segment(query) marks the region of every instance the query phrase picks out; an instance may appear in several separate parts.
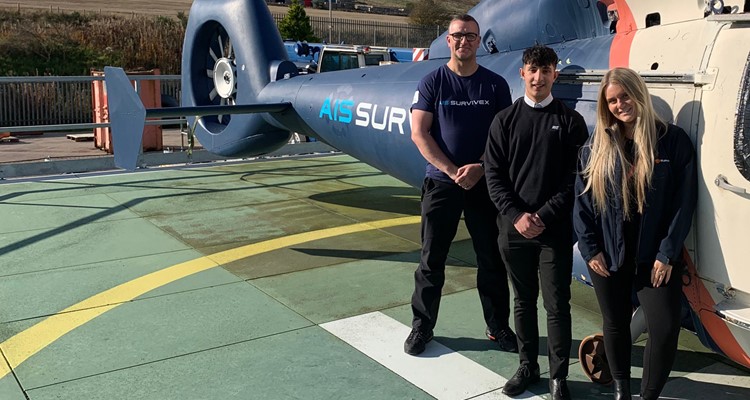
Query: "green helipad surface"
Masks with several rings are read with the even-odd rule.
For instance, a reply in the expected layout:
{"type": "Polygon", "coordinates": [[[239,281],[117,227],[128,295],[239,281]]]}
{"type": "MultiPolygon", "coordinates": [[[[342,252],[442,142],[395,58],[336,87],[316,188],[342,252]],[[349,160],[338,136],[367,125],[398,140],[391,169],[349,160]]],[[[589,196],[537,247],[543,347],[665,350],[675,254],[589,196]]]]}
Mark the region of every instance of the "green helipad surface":
{"type": "MultiPolygon", "coordinates": [[[[404,356],[401,346],[412,317],[409,304],[419,249],[419,192],[347,156],[336,155],[155,170],[135,173],[71,177],[0,184],[0,399],[432,399],[500,399],[499,390],[516,369],[518,355],[500,352],[486,339],[475,284],[476,271],[470,240],[462,227],[451,250],[436,339],[423,358],[404,356]]],[[[750,376],[702,349],[689,332],[683,332],[683,344],[665,396],[676,398],[750,398],[750,376]]],[[[574,343],[599,330],[600,321],[590,288],[574,283],[574,343]]],[[[584,376],[574,354],[569,381],[575,399],[611,398],[611,389],[591,383],[584,376]]],[[[527,392],[526,398],[547,398],[546,378],[527,392]]],[[[640,346],[636,350],[634,376],[640,374],[640,346]]],[[[543,379],[547,364],[542,356],[543,379]]]]}

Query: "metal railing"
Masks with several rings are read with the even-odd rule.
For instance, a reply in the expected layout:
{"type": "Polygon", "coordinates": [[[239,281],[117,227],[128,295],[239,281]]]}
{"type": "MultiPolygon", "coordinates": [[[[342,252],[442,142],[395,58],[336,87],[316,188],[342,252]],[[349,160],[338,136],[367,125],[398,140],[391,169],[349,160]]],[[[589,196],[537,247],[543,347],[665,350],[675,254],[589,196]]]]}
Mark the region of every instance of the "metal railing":
{"type": "MultiPolygon", "coordinates": [[[[27,77],[0,77],[0,132],[13,132],[34,131],[43,129],[47,131],[89,129],[103,126],[94,122],[94,103],[92,91],[93,82],[105,80],[100,76],[53,76],[27,77]]],[[[145,80],[159,80],[162,98],[168,97],[179,101],[181,88],[181,77],[177,75],[134,75],[129,78],[135,82],[137,91],[139,82],[145,80]]]]}
{"type": "MultiPolygon", "coordinates": [[[[432,41],[440,35],[447,28],[438,26],[432,27],[424,27],[403,23],[381,22],[336,18],[309,16],[310,21],[314,34],[322,40],[329,38],[330,29],[333,43],[364,44],[378,46],[414,48],[412,47],[429,47],[432,41]]],[[[272,13],[273,17],[277,25],[284,17],[284,13],[272,13]]]]}
{"type": "MultiPolygon", "coordinates": [[[[93,82],[104,79],[96,76],[79,76],[73,77],[46,76],[42,77],[0,77],[0,132],[12,132],[33,131],[43,125],[45,130],[86,129],[102,126],[94,125],[95,115],[92,87],[93,82]]],[[[442,27],[427,28],[401,23],[376,22],[324,17],[309,17],[315,34],[322,38],[328,38],[330,28],[332,29],[334,41],[355,44],[379,45],[393,47],[428,47],[434,38],[440,35],[442,27]]],[[[161,94],[179,102],[181,89],[180,75],[138,75],[131,77],[135,80],[160,80],[161,94]]],[[[274,13],[273,17],[277,23],[283,18],[284,14],[274,13]]]]}

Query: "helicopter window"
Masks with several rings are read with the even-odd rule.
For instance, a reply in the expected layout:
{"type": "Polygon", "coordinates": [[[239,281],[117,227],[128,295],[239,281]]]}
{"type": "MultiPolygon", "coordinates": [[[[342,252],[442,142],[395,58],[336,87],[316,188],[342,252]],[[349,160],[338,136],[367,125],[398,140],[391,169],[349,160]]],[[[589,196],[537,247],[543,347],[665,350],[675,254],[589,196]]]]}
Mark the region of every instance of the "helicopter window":
{"type": "Polygon", "coordinates": [[[737,118],[735,128],[735,147],[734,151],[735,157],[735,164],[744,177],[750,181],[750,55],[745,65],[744,76],[742,83],[739,100],[737,118]]]}
{"type": "Polygon", "coordinates": [[[653,14],[648,14],[646,17],[646,27],[648,27],[660,25],[660,14],[658,13],[651,13],[653,14]]]}

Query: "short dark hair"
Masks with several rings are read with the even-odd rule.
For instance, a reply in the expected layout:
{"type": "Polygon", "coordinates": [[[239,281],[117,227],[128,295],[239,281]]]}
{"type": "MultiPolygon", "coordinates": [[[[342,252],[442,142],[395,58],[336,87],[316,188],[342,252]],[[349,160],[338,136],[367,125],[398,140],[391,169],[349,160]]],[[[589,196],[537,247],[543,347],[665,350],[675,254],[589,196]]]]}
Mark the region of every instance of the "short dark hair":
{"type": "Polygon", "coordinates": [[[558,56],[554,50],[544,45],[537,44],[532,47],[528,48],[523,52],[522,59],[524,65],[535,65],[539,67],[553,65],[557,65],[559,59],[558,56]]]}
{"type": "Polygon", "coordinates": [[[454,15],[451,19],[451,20],[449,24],[455,21],[472,22],[476,24],[478,29],[479,29],[479,24],[477,20],[472,16],[468,14],[461,14],[457,15],[454,15]]]}

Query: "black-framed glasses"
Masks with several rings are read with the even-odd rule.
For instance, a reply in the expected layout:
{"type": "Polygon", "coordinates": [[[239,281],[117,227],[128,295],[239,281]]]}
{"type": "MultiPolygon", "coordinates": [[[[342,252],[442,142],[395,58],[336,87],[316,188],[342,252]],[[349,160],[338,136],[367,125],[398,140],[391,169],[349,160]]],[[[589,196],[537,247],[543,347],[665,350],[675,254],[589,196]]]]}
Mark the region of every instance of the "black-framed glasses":
{"type": "Polygon", "coordinates": [[[459,42],[464,38],[469,42],[473,42],[478,39],[478,34],[474,33],[452,33],[448,35],[451,36],[454,41],[459,42]]]}

